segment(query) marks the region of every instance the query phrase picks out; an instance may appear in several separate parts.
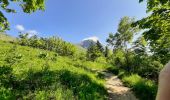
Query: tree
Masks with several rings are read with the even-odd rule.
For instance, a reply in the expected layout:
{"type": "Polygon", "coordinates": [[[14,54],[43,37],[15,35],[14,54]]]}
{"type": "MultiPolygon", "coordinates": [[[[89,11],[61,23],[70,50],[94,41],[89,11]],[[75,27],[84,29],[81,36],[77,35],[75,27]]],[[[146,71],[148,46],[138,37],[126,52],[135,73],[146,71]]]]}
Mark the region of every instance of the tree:
{"type": "Polygon", "coordinates": [[[104,51],[104,49],[102,45],[99,41],[97,41],[96,45],[101,53],[105,52],[104,51]]]}
{"type": "MultiPolygon", "coordinates": [[[[19,6],[21,6],[23,10],[23,12],[27,13],[31,13],[36,11],[37,10],[44,10],[45,8],[45,0],[0,0],[1,7],[0,5],[0,7],[1,9],[2,10],[8,13],[16,13],[16,10],[14,9],[9,8],[10,4],[13,3],[19,4],[19,6]]],[[[9,29],[9,23],[7,19],[2,12],[3,11],[0,11],[0,30],[3,30],[1,31],[9,29]]]]}
{"type": "MultiPolygon", "coordinates": [[[[151,12],[151,14],[147,17],[140,20],[135,23],[134,25],[139,25],[140,28],[146,30],[143,34],[146,40],[149,41],[149,44],[154,55],[156,60],[160,60],[163,64],[167,63],[170,58],[170,4],[169,0],[147,0],[147,12],[151,12]]],[[[139,0],[141,2],[145,0],[139,0]]]]}
{"type": "Polygon", "coordinates": [[[24,34],[20,33],[19,38],[18,40],[19,44],[24,46],[29,45],[28,36],[30,34],[26,33],[24,34]]]}
{"type": "Polygon", "coordinates": [[[134,22],[134,18],[130,18],[126,16],[124,17],[120,20],[120,22],[118,28],[118,29],[115,35],[111,34],[109,34],[109,39],[108,37],[107,41],[109,44],[110,45],[114,47],[113,52],[117,52],[115,51],[123,49],[125,53],[124,55],[125,55],[126,66],[124,67],[126,67],[128,71],[130,71],[129,60],[129,53],[130,55],[128,48],[128,44],[131,43],[132,40],[135,33],[137,33],[139,30],[137,26],[136,27],[132,27],[132,25],[135,21],[134,22]]]}
{"type": "Polygon", "coordinates": [[[107,58],[109,57],[109,50],[108,46],[105,46],[104,56],[107,58]]]}
{"type": "Polygon", "coordinates": [[[141,56],[148,54],[146,52],[147,47],[145,46],[147,46],[147,42],[143,36],[139,37],[133,44],[134,46],[132,48],[135,52],[135,53],[141,56]]]}
{"type": "Polygon", "coordinates": [[[127,44],[130,43],[131,43],[132,40],[135,33],[138,32],[138,27],[132,27],[132,23],[134,22],[134,18],[130,18],[126,16],[127,17],[123,17],[120,22],[118,28],[117,32],[116,32],[114,36],[111,32],[109,35],[109,38],[106,40],[109,44],[110,45],[114,47],[114,49],[119,49],[123,48],[126,52],[127,48],[127,44]]]}
{"type": "Polygon", "coordinates": [[[95,59],[101,56],[102,56],[102,54],[98,48],[96,44],[92,44],[94,45],[89,46],[87,50],[87,55],[86,55],[89,60],[95,61],[95,59]]]}
{"type": "Polygon", "coordinates": [[[29,43],[30,46],[35,47],[39,47],[40,45],[41,44],[37,35],[33,35],[35,36],[32,36],[28,39],[29,43]]]}

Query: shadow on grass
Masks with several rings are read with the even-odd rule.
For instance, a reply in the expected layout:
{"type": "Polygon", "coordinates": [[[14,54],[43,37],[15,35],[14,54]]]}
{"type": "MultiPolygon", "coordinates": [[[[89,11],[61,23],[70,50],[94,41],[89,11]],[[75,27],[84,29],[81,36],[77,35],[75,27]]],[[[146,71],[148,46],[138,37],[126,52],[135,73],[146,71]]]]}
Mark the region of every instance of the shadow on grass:
{"type": "MultiPolygon", "coordinates": [[[[75,99],[88,100],[103,99],[107,99],[106,96],[107,96],[107,92],[103,86],[93,81],[88,75],[84,74],[75,73],[67,70],[53,71],[47,70],[36,72],[30,70],[26,73],[23,74],[27,75],[24,79],[20,79],[18,78],[13,74],[12,73],[12,68],[5,66],[4,67],[0,67],[0,88],[2,87],[6,89],[7,91],[8,89],[7,94],[1,95],[0,98],[1,99],[7,98],[7,97],[4,96],[8,96],[8,98],[9,99],[13,98],[14,99],[24,99],[24,97],[25,97],[29,99],[35,99],[37,89],[39,91],[56,91],[57,88],[63,88],[63,91],[68,89],[69,90],[73,92],[73,95],[75,99]],[[30,94],[31,92],[31,96],[30,94]]],[[[53,99],[56,97],[50,97],[47,99],[53,99]]],[[[0,89],[0,92],[3,92],[5,90],[1,91],[0,89]]]]}
{"type": "Polygon", "coordinates": [[[67,70],[63,71],[62,70],[62,74],[60,74],[60,80],[61,84],[62,84],[67,87],[74,91],[75,95],[78,95],[79,99],[91,100],[98,99],[103,98],[101,99],[106,99],[106,96],[107,92],[103,86],[99,84],[98,84],[90,79],[88,76],[83,74],[83,75],[75,73],[73,73],[69,71],[65,71],[67,70]]]}
{"type": "MultiPolygon", "coordinates": [[[[93,69],[89,68],[91,67],[87,68],[89,67],[82,64],[78,63],[73,64],[75,66],[73,67],[81,68],[89,72],[93,73],[97,73],[98,71],[99,70],[93,69]]],[[[68,62],[68,64],[72,64],[72,63],[68,62]]]]}
{"type": "Polygon", "coordinates": [[[97,72],[97,78],[104,79],[108,79],[112,77],[114,75],[107,74],[109,73],[113,73],[111,74],[117,75],[119,72],[120,71],[116,68],[112,67],[108,67],[107,69],[103,71],[97,72]]]}

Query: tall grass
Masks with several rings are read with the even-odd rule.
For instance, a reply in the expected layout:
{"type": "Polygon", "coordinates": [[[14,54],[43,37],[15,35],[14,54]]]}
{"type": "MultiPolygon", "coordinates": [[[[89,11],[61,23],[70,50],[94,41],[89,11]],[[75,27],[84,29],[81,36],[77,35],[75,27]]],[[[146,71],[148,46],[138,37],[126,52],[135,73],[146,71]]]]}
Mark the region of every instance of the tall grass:
{"type": "Polygon", "coordinates": [[[104,87],[104,80],[98,78],[95,72],[89,71],[95,69],[104,69],[104,65],[96,62],[76,61],[68,57],[64,57],[56,55],[56,53],[44,50],[32,48],[26,46],[22,46],[16,45],[16,48],[13,50],[14,45],[9,43],[3,42],[0,41],[0,100],[13,99],[38,99],[45,100],[49,99],[64,100],[73,100],[77,99],[86,100],[100,100],[107,99],[107,93],[104,87]],[[6,61],[7,57],[10,62],[12,59],[13,63],[11,65],[6,61]],[[18,58],[18,55],[22,55],[21,58],[18,58]],[[14,54],[16,56],[10,56],[14,54]],[[17,58],[14,61],[13,58],[17,58]],[[79,64],[74,64],[78,62],[79,64]],[[12,52],[10,51],[12,48],[12,52]]]}
{"type": "Polygon", "coordinates": [[[157,86],[153,81],[144,79],[138,75],[136,74],[135,74],[128,76],[124,76],[122,79],[123,82],[128,86],[132,88],[132,89],[135,93],[137,97],[141,100],[155,100],[157,91],[157,86]]]}

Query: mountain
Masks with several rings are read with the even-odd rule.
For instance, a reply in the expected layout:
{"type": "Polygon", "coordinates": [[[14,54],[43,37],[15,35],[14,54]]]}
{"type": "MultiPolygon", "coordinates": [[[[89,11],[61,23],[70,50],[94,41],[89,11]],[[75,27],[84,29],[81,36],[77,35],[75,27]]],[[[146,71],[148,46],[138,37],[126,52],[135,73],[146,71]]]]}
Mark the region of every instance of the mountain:
{"type": "Polygon", "coordinates": [[[85,39],[87,40],[83,40],[80,44],[80,46],[87,49],[89,46],[96,44],[96,41],[95,41],[91,39],[85,39]]]}

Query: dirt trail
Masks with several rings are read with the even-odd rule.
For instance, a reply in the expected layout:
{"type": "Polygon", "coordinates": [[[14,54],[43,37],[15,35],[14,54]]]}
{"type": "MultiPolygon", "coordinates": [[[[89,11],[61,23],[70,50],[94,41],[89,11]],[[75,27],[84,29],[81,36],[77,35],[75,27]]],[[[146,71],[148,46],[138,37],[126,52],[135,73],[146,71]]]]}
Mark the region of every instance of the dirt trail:
{"type": "Polygon", "coordinates": [[[130,90],[130,88],[124,86],[121,80],[116,76],[111,73],[107,72],[102,72],[104,75],[106,80],[106,84],[105,85],[108,91],[109,95],[109,100],[138,100],[130,90]]]}

